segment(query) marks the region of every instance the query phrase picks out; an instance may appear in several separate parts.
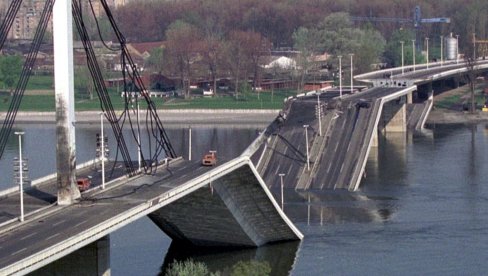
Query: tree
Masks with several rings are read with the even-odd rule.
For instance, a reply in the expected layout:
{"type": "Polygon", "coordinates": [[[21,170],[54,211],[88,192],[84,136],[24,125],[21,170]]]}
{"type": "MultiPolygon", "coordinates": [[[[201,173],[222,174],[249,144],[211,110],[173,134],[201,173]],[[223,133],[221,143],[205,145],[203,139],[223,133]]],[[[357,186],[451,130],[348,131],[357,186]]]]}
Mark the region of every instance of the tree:
{"type": "Polygon", "coordinates": [[[203,44],[201,51],[201,54],[204,62],[208,67],[212,81],[213,90],[216,96],[217,90],[217,77],[218,69],[220,65],[222,57],[223,42],[220,38],[213,36],[209,36],[204,39],[203,44]]]}
{"type": "Polygon", "coordinates": [[[261,65],[263,57],[269,54],[271,47],[271,43],[264,37],[260,33],[252,32],[247,32],[247,38],[245,51],[247,56],[249,57],[249,61],[250,69],[253,74],[253,86],[252,88],[255,93],[256,88],[259,84],[261,69],[261,65]]]}
{"type": "MultiPolygon", "coordinates": [[[[358,73],[369,71],[371,70],[371,65],[380,61],[385,45],[385,40],[380,33],[368,25],[363,29],[353,27],[349,14],[341,12],[337,13],[333,13],[326,17],[319,26],[323,33],[324,45],[326,51],[336,57],[340,55],[345,56],[349,54],[354,54],[354,59],[355,71],[358,73]]],[[[334,59],[334,68],[337,63],[334,59]]]]}
{"type": "Polygon", "coordinates": [[[322,32],[316,29],[309,29],[301,27],[294,32],[292,36],[294,43],[294,48],[300,52],[297,56],[297,68],[299,81],[298,88],[298,92],[302,91],[304,84],[306,75],[313,65],[313,56],[318,53],[323,46],[323,41],[322,32]]]}
{"type": "Polygon", "coordinates": [[[158,47],[151,50],[150,55],[145,61],[145,67],[151,68],[152,69],[160,74],[163,71],[164,67],[163,60],[164,62],[163,56],[164,58],[164,49],[160,47],[158,47]]]}
{"type": "Polygon", "coordinates": [[[80,66],[75,69],[74,82],[74,86],[75,90],[79,95],[83,95],[90,99],[91,100],[93,99],[94,85],[90,72],[86,66],[80,67],[80,66]]]}
{"type": "Polygon", "coordinates": [[[181,85],[184,91],[185,98],[190,98],[190,88],[189,90],[192,74],[192,69],[191,67],[198,55],[198,44],[200,40],[200,33],[194,26],[182,21],[175,21],[166,32],[167,42],[167,47],[166,47],[168,59],[167,60],[170,65],[180,77],[181,81],[181,85]]]}
{"type": "Polygon", "coordinates": [[[356,68],[354,69],[359,73],[368,72],[372,70],[371,65],[379,63],[384,50],[386,44],[385,40],[379,32],[373,29],[369,28],[365,30],[361,30],[361,33],[359,37],[359,45],[355,52],[355,58],[356,62],[354,64],[356,68]]]}
{"type": "Polygon", "coordinates": [[[9,56],[0,56],[0,79],[3,83],[5,88],[9,89],[11,94],[14,86],[17,82],[19,78],[22,71],[23,61],[21,56],[17,55],[13,55],[9,56]]]}
{"type": "Polygon", "coordinates": [[[230,33],[228,41],[225,48],[226,64],[231,74],[234,79],[234,89],[235,97],[238,98],[239,86],[239,82],[242,77],[247,77],[247,71],[249,63],[249,58],[248,54],[249,52],[246,48],[246,44],[248,43],[250,34],[249,32],[239,31],[234,31],[230,33]]]}

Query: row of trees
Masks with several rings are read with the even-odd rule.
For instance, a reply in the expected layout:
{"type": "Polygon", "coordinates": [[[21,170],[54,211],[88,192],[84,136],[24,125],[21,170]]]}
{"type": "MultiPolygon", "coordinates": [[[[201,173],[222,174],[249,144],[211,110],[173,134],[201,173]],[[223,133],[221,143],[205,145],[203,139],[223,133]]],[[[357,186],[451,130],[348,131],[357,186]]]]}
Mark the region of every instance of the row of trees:
{"type": "MultiPolygon", "coordinates": [[[[268,56],[273,44],[259,32],[234,30],[226,34],[216,31],[212,28],[200,29],[196,26],[183,21],[177,21],[168,28],[166,35],[166,46],[163,53],[158,48],[148,63],[159,67],[159,71],[178,76],[182,81],[182,86],[186,96],[189,96],[189,83],[196,77],[209,77],[213,82],[213,88],[216,92],[216,79],[222,76],[229,77],[235,81],[234,85],[236,96],[238,91],[240,81],[248,77],[253,80],[253,89],[257,86],[261,76],[264,57],[268,56]]],[[[371,64],[379,63],[385,44],[385,40],[380,33],[372,28],[361,29],[354,27],[347,13],[334,13],[322,20],[316,27],[310,28],[301,27],[292,34],[293,46],[298,52],[296,58],[297,66],[290,75],[296,77],[299,83],[298,89],[303,87],[306,77],[317,64],[313,58],[326,52],[333,57],[328,62],[328,70],[333,72],[338,71],[338,65],[337,56],[342,55],[346,56],[350,53],[354,53],[356,61],[355,66],[355,71],[362,72],[371,70],[371,64]]]]}
{"type": "MultiPolygon", "coordinates": [[[[470,37],[466,35],[475,32],[481,37],[488,38],[488,21],[486,17],[488,10],[488,2],[484,0],[424,0],[420,1],[402,0],[397,1],[379,0],[366,1],[356,0],[302,0],[298,1],[278,0],[208,0],[204,1],[184,0],[172,1],[136,1],[118,9],[115,13],[129,41],[154,41],[166,39],[166,31],[176,20],[182,20],[201,29],[213,28],[225,34],[238,30],[243,31],[254,31],[269,39],[274,47],[287,46],[293,46],[293,34],[299,27],[314,28],[329,15],[336,12],[346,12],[352,16],[380,17],[412,19],[415,5],[420,5],[423,18],[444,17],[451,17],[451,24],[423,24],[418,31],[418,38],[435,34],[447,34],[451,32],[461,35],[461,48],[469,45],[470,37]]],[[[413,28],[412,23],[375,22],[371,27],[378,30],[388,41],[394,31],[400,28],[413,28]]],[[[357,26],[363,26],[365,22],[356,22],[357,26]]]]}
{"type": "MultiPolygon", "coordinates": [[[[213,83],[213,90],[217,92],[217,78],[220,76],[230,76],[235,82],[234,84],[236,96],[238,91],[240,80],[252,74],[255,83],[260,77],[260,68],[262,57],[268,54],[271,48],[270,42],[259,33],[248,31],[233,31],[225,36],[219,32],[215,32],[210,29],[202,30],[191,24],[181,21],[175,21],[168,29],[166,33],[166,46],[161,54],[161,49],[157,49],[150,63],[154,64],[163,65],[159,69],[167,73],[177,75],[182,82],[182,86],[185,93],[185,97],[188,97],[190,92],[189,85],[194,77],[200,77],[209,75],[213,83]]],[[[256,83],[252,86],[255,87],[256,83]]]]}

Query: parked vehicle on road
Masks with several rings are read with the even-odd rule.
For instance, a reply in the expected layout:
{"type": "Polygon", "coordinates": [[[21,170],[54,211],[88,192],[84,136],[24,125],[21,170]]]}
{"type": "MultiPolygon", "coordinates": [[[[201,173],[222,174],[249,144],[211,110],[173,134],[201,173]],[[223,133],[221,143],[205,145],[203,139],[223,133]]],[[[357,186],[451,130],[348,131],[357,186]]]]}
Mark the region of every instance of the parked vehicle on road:
{"type": "Polygon", "coordinates": [[[89,189],[91,185],[91,180],[88,178],[78,178],[77,181],[77,185],[80,191],[84,191],[89,189]]]}
{"type": "Polygon", "coordinates": [[[215,153],[217,152],[213,151],[209,151],[209,153],[204,155],[203,159],[202,160],[202,165],[207,166],[211,166],[216,165],[217,161],[216,155],[215,153]]]}

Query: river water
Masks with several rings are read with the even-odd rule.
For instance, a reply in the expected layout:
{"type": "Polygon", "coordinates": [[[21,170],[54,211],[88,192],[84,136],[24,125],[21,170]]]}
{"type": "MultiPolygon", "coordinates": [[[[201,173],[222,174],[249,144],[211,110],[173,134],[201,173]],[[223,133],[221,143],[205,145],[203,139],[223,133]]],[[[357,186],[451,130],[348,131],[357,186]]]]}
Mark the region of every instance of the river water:
{"type": "MultiPolygon", "coordinates": [[[[186,248],[174,243],[147,218],[141,219],[111,234],[111,275],[156,275],[162,272],[170,261],[190,259],[203,262],[212,270],[228,273],[234,270],[238,262],[249,265],[251,260],[257,261],[261,266],[271,270],[271,275],[365,275],[378,274],[409,275],[413,274],[484,275],[488,268],[488,181],[486,177],[488,170],[488,128],[483,124],[474,125],[436,126],[416,136],[390,135],[371,151],[366,168],[366,176],[362,181],[360,191],[353,193],[340,191],[332,192],[317,191],[298,193],[292,190],[285,193],[285,212],[305,235],[304,241],[271,245],[255,249],[225,251],[221,250],[208,251],[186,248]]],[[[227,127],[223,128],[197,127],[192,128],[194,157],[198,158],[208,149],[217,149],[219,156],[230,158],[236,156],[252,141],[263,125],[243,128],[227,127]]],[[[24,154],[29,158],[31,178],[51,173],[54,167],[54,125],[22,125],[21,130],[25,131],[24,154]]],[[[79,163],[93,158],[96,126],[85,125],[77,129],[77,150],[79,163]]],[[[11,161],[17,150],[16,137],[12,137],[0,166],[3,188],[11,186],[11,161]]],[[[188,131],[186,127],[168,129],[169,134],[177,152],[187,156],[187,143],[188,131]]],[[[129,145],[134,153],[135,145],[129,145]]]]}

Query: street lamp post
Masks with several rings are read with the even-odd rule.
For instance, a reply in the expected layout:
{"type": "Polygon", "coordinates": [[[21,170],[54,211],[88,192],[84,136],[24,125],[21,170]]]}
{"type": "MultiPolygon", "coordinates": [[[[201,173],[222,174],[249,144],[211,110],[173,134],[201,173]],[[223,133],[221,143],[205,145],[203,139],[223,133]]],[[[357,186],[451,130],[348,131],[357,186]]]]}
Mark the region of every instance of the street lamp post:
{"type": "Polygon", "coordinates": [[[136,98],[137,112],[137,127],[138,131],[137,136],[138,154],[138,169],[140,173],[141,167],[141,155],[142,157],[141,151],[141,147],[140,130],[140,114],[139,116],[140,110],[139,102],[138,98],[136,98]]]}
{"type": "Polygon", "coordinates": [[[321,121],[322,113],[320,101],[320,94],[317,93],[317,111],[316,111],[318,119],[319,127],[319,136],[322,136],[322,130],[321,121]]]}
{"type": "Polygon", "coordinates": [[[416,63],[415,48],[415,41],[417,40],[412,40],[412,44],[413,58],[413,69],[414,73],[416,69],[415,67],[416,63]]]}
{"type": "Polygon", "coordinates": [[[353,94],[353,58],[354,54],[350,54],[351,70],[351,78],[350,83],[351,81],[351,94],[353,94]]]}
{"type": "Polygon", "coordinates": [[[459,35],[456,35],[456,64],[460,63],[459,62],[459,35]]]}
{"type": "Polygon", "coordinates": [[[281,184],[281,207],[283,211],[284,208],[284,187],[283,176],[285,176],[285,174],[281,173],[278,175],[280,176],[281,184]]]}
{"type": "Polygon", "coordinates": [[[401,64],[402,76],[404,73],[404,41],[400,41],[401,45],[401,64]]]}
{"type": "Polygon", "coordinates": [[[105,146],[104,141],[105,143],[103,121],[104,116],[104,112],[102,112],[100,113],[101,131],[101,150],[100,148],[101,158],[102,176],[102,189],[105,189],[105,164],[104,166],[105,160],[105,146]]]}
{"type": "Polygon", "coordinates": [[[473,33],[473,60],[476,60],[476,35],[477,34],[473,33]]]}
{"type": "Polygon", "coordinates": [[[14,132],[17,136],[18,134],[19,144],[19,184],[20,204],[20,213],[21,211],[20,217],[20,221],[23,222],[24,220],[24,216],[23,197],[23,168],[22,149],[22,136],[25,132],[14,132]]]}
{"type": "Polygon", "coordinates": [[[426,68],[429,69],[429,38],[427,37],[425,38],[426,42],[426,63],[427,61],[426,65],[426,68]]]}
{"type": "Polygon", "coordinates": [[[340,98],[342,98],[342,63],[341,59],[342,61],[342,56],[340,55],[338,56],[339,60],[339,86],[340,98]]]}
{"type": "Polygon", "coordinates": [[[441,54],[441,62],[440,64],[442,68],[443,65],[443,35],[441,35],[440,38],[441,54]]]}
{"type": "Polygon", "coordinates": [[[192,129],[190,125],[189,128],[189,153],[188,151],[189,159],[188,157],[189,161],[191,161],[192,157],[191,153],[192,147],[192,129]]]}
{"type": "Polygon", "coordinates": [[[306,150],[307,166],[307,170],[310,171],[309,151],[308,140],[308,129],[309,125],[303,125],[303,126],[305,130],[305,138],[306,150]]]}

